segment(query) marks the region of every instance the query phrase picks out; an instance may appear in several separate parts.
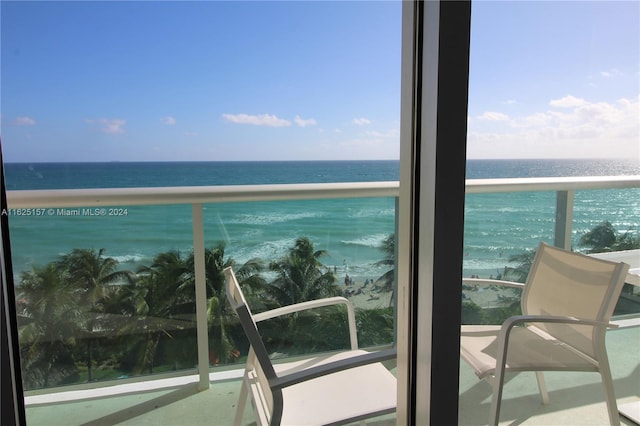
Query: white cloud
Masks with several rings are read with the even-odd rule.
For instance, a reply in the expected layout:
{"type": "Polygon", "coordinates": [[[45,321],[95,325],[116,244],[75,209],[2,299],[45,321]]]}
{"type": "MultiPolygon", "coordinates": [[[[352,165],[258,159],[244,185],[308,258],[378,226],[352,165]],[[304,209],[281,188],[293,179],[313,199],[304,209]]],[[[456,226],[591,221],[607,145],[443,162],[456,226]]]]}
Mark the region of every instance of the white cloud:
{"type": "Polygon", "coordinates": [[[88,119],[84,121],[89,124],[93,124],[98,126],[101,132],[108,134],[120,134],[124,133],[124,125],[126,124],[126,120],[120,119],[107,119],[104,118],[100,119],[88,119]]]}
{"type": "Polygon", "coordinates": [[[393,129],[386,132],[372,131],[367,131],[366,134],[367,136],[377,138],[399,138],[399,130],[397,129],[393,129]]]}
{"type": "Polygon", "coordinates": [[[571,95],[568,95],[562,98],[549,101],[549,105],[553,107],[566,108],[570,108],[579,106],[587,104],[587,101],[583,99],[575,97],[571,95]]]}
{"type": "Polygon", "coordinates": [[[372,123],[372,121],[368,119],[364,118],[354,118],[352,122],[354,124],[362,126],[363,125],[368,125],[372,123]]]}
{"type": "Polygon", "coordinates": [[[620,75],[622,74],[618,69],[614,68],[611,69],[606,71],[601,71],[600,74],[602,77],[607,78],[608,78],[620,75]]]}
{"type": "Polygon", "coordinates": [[[240,114],[223,114],[222,117],[227,121],[232,122],[238,124],[248,124],[260,126],[277,127],[286,127],[291,125],[291,122],[287,120],[276,117],[278,116],[267,114],[256,115],[240,114]]]}
{"type": "Polygon", "coordinates": [[[546,113],[535,113],[525,117],[519,124],[525,127],[538,126],[542,126],[547,124],[551,120],[552,116],[546,113]]]}
{"type": "Polygon", "coordinates": [[[520,117],[510,117],[509,122],[493,122],[489,128],[487,122],[469,121],[468,158],[640,158],[640,116],[639,97],[621,99],[615,102],[591,102],[571,95],[552,101],[552,105],[563,109],[537,112],[520,117]]]}
{"type": "Polygon", "coordinates": [[[301,127],[305,127],[309,125],[316,125],[317,123],[318,122],[314,119],[302,119],[301,117],[297,116],[296,116],[294,120],[297,125],[301,127]]]}
{"type": "Polygon", "coordinates": [[[168,117],[163,117],[161,120],[163,124],[168,125],[174,125],[176,124],[176,120],[175,118],[171,116],[166,116],[168,117]]]}
{"type": "Polygon", "coordinates": [[[507,121],[509,118],[506,114],[498,112],[494,112],[488,111],[477,117],[481,120],[496,121],[507,121]]]}
{"type": "Polygon", "coordinates": [[[36,122],[33,118],[24,116],[20,117],[18,117],[11,122],[12,125],[17,126],[32,126],[36,124],[36,122]]]}

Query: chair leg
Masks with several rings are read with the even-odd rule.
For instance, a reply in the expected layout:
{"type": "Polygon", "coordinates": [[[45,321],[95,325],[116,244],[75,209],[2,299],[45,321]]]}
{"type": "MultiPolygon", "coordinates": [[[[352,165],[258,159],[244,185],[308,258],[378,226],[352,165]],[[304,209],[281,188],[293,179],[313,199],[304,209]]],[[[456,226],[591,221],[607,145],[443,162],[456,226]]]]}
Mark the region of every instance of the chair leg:
{"type": "Polygon", "coordinates": [[[505,371],[504,364],[499,363],[494,374],[493,378],[490,382],[493,388],[492,397],[491,407],[490,409],[489,426],[498,426],[499,419],[500,415],[501,404],[505,375],[505,371]]]}
{"type": "Polygon", "coordinates": [[[605,398],[608,410],[610,424],[614,426],[620,425],[620,421],[614,389],[610,368],[607,360],[605,358],[604,363],[601,359],[600,366],[600,372],[603,383],[605,398]]]}
{"type": "Polygon", "coordinates": [[[237,405],[236,412],[234,420],[234,426],[240,426],[243,416],[246,405],[247,398],[248,394],[247,378],[243,378],[241,388],[237,405]]]}
{"type": "Polygon", "coordinates": [[[546,384],[543,373],[542,371],[536,371],[535,373],[542,401],[545,405],[549,403],[549,398],[547,389],[546,384]]]}
{"type": "Polygon", "coordinates": [[[492,383],[493,385],[493,392],[491,404],[489,422],[489,426],[498,426],[501,404],[501,400],[502,392],[501,392],[503,384],[504,383],[496,381],[492,383]]]}

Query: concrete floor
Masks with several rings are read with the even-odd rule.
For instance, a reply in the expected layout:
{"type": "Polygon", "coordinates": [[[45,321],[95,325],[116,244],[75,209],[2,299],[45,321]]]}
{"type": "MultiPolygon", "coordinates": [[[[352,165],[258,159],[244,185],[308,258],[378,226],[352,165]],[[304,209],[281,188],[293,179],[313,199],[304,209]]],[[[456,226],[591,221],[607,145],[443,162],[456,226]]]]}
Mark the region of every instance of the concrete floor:
{"type": "MultiPolygon", "coordinates": [[[[166,379],[167,387],[153,390],[135,390],[135,385],[123,385],[122,389],[113,386],[113,396],[92,396],[96,391],[80,391],[71,396],[71,400],[64,402],[47,402],[46,396],[27,398],[27,421],[29,426],[114,425],[159,425],[184,426],[203,425],[226,426],[232,424],[241,383],[236,379],[213,381],[209,390],[198,392],[194,383],[183,378],[180,385],[176,379],[166,379]]],[[[541,405],[534,373],[524,373],[508,377],[504,392],[500,425],[607,425],[608,418],[598,373],[545,373],[551,401],[549,405],[541,405]]],[[[640,326],[608,331],[607,342],[618,404],[634,401],[640,402],[640,326]]],[[[487,424],[491,393],[490,387],[485,381],[480,381],[466,365],[461,364],[459,425],[478,425],[487,424]]],[[[384,426],[396,424],[394,415],[366,422],[371,425],[384,426]]],[[[253,413],[248,405],[243,420],[243,425],[254,424],[253,413]]],[[[622,425],[635,425],[623,417],[622,425]]]]}

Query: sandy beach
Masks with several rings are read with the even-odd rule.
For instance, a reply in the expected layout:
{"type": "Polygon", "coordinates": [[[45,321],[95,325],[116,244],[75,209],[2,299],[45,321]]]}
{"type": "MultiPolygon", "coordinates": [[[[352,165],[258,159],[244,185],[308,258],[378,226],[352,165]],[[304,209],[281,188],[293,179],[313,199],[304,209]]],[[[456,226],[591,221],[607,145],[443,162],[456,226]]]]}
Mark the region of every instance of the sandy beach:
{"type": "Polygon", "coordinates": [[[520,294],[518,289],[494,286],[479,286],[477,290],[463,290],[463,300],[472,302],[484,308],[490,308],[506,306],[520,300],[520,294]]]}
{"type": "MultiPolygon", "coordinates": [[[[476,290],[465,290],[462,292],[464,301],[470,301],[484,308],[500,307],[508,305],[521,299],[516,289],[508,288],[503,288],[487,286],[485,287],[481,286],[476,290]]],[[[348,290],[355,291],[361,290],[361,294],[356,294],[346,297],[353,303],[356,308],[367,309],[385,308],[392,306],[391,298],[393,293],[380,291],[370,286],[364,286],[362,282],[347,287],[348,290]]]]}
{"type": "Polygon", "coordinates": [[[364,289],[363,293],[347,297],[354,305],[355,308],[367,309],[386,308],[392,306],[390,304],[392,292],[385,292],[367,289],[364,289]]]}

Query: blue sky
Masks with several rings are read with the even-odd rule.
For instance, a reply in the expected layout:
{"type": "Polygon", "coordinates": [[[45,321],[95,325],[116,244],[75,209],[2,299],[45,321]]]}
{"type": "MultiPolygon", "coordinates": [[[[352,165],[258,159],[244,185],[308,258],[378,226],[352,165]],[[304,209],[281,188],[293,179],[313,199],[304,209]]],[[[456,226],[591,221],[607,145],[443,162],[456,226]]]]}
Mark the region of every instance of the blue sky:
{"type": "MultiPolygon", "coordinates": [[[[177,2],[83,2],[1,2],[0,108],[3,151],[7,161],[328,160],[399,158],[401,3],[376,1],[340,2],[229,2],[207,1],[177,2]]],[[[638,2],[561,2],[481,1],[473,4],[471,52],[468,157],[477,158],[631,157],[640,160],[639,123],[640,6],[638,2]]]]}

